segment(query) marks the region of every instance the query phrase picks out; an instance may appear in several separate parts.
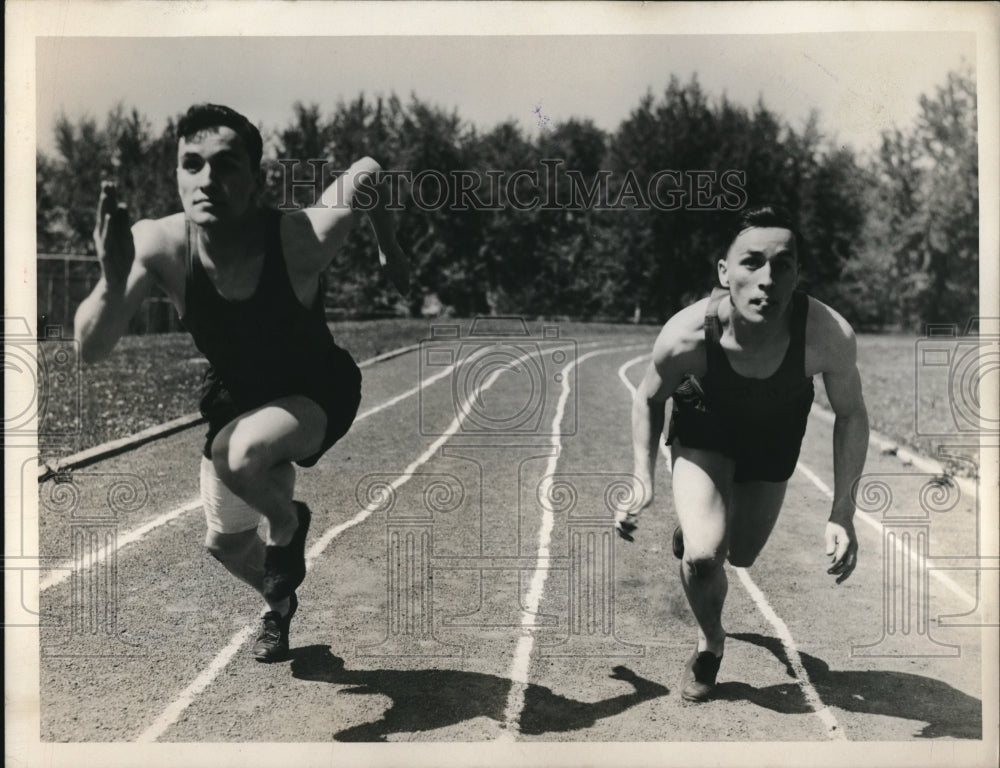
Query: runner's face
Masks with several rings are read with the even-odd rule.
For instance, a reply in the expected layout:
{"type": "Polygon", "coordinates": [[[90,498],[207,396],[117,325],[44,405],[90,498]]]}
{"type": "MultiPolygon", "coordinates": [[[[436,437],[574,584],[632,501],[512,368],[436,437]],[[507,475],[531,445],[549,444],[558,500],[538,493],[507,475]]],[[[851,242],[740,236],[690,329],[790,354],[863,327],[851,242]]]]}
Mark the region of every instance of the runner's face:
{"type": "Polygon", "coordinates": [[[747,229],[740,233],[730,247],[725,259],[718,262],[719,278],[722,285],[729,288],[733,307],[742,318],[753,323],[759,323],[782,317],[790,301],[797,282],[797,257],[794,234],[787,229],[775,227],[747,229]]]}
{"type": "Polygon", "coordinates": [[[228,127],[222,126],[200,132],[189,138],[181,138],[179,142],[177,176],[179,193],[186,216],[196,224],[208,226],[239,220],[251,206],[257,187],[255,175],[250,166],[250,160],[242,141],[237,133],[228,127]]]}

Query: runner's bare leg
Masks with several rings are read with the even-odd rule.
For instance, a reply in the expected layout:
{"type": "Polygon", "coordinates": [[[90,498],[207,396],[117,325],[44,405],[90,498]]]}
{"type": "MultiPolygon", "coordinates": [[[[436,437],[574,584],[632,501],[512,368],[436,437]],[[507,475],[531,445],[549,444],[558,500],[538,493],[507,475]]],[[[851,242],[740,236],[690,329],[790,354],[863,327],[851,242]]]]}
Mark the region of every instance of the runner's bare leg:
{"type": "Polygon", "coordinates": [[[684,535],[684,555],[680,568],[681,579],[688,601],[699,627],[698,651],[710,651],[719,657],[723,654],[726,634],[721,618],[728,587],[724,566],[729,544],[729,522],[728,499],[731,490],[734,467],[732,460],[716,452],[688,448],[676,442],[672,447],[672,485],[676,509],[684,535]]]}

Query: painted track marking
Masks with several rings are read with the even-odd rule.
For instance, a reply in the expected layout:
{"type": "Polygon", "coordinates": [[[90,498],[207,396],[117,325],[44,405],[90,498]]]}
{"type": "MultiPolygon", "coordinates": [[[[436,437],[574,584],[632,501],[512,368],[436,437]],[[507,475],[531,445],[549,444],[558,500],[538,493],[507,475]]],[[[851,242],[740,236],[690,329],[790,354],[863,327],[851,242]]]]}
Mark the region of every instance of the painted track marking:
{"type": "MultiPolygon", "coordinates": [[[[977,599],[939,569],[929,568],[927,572],[956,595],[965,600],[973,606],[979,605],[977,599]]],[[[828,499],[832,500],[834,496],[832,491],[815,472],[799,461],[796,468],[818,488],[828,499]]],[[[863,510],[856,508],[856,516],[879,533],[880,540],[885,532],[881,523],[863,510]]],[[[921,561],[916,552],[911,548],[907,547],[905,551],[914,565],[920,565],[921,561]]],[[[898,554],[904,554],[903,541],[899,538],[895,537],[895,548],[898,554]]]]}
{"type": "MultiPolygon", "coordinates": [[[[209,686],[253,634],[256,625],[256,621],[237,632],[206,668],[161,714],[155,721],[136,738],[137,742],[154,742],[176,721],[197,696],[209,686]]],[[[462,422],[471,411],[474,397],[464,398],[459,410],[446,431],[390,484],[394,491],[408,481],[417,468],[431,459],[441,446],[457,432],[462,422]]],[[[376,500],[352,519],[328,529],[306,554],[308,564],[314,562],[340,533],[362,522],[383,505],[381,500],[376,500]]],[[[540,350],[519,357],[515,360],[496,370],[479,386],[473,396],[490,388],[500,375],[517,363],[522,362],[537,354],[542,354],[540,350]]]]}
{"type": "MultiPolygon", "coordinates": [[[[149,532],[187,513],[201,508],[201,499],[195,499],[155,518],[133,530],[115,539],[114,547],[102,547],[95,557],[88,559],[78,571],[82,572],[105,561],[111,554],[116,552],[128,545],[139,541],[149,532]]],[[[39,593],[65,582],[75,570],[75,564],[72,560],[66,562],[55,568],[39,582],[39,593]]]]}
{"type": "MultiPolygon", "coordinates": [[[[912,452],[900,447],[899,443],[872,429],[869,436],[869,444],[883,452],[890,452],[905,464],[909,463],[924,472],[940,475],[947,474],[945,468],[939,461],[912,452]]],[[[836,416],[832,411],[814,402],[809,415],[833,426],[836,416]]],[[[950,479],[959,485],[962,491],[971,496],[975,495],[977,491],[977,479],[949,475],[950,479]]]]}
{"type": "MultiPolygon", "coordinates": [[[[481,387],[477,388],[475,396],[468,398],[461,404],[460,413],[452,421],[447,430],[433,442],[431,446],[417,459],[405,468],[402,474],[390,484],[393,492],[410,479],[415,470],[428,461],[457,431],[464,419],[472,411],[472,402],[480,394],[491,387],[500,375],[514,365],[538,354],[538,351],[519,357],[514,361],[492,372],[481,387]]],[[[307,553],[307,563],[319,556],[329,543],[344,531],[361,523],[375,511],[381,508],[383,504],[382,500],[377,500],[369,505],[354,517],[327,530],[307,553]]],[[[600,341],[589,344],[578,345],[582,347],[600,344],[600,341]]]]}
{"type": "Polygon", "coordinates": [[[253,636],[255,627],[251,623],[237,632],[211,662],[181,694],[159,716],[135,741],[142,742],[153,742],[175,722],[198,695],[208,687],[240,648],[253,636]]]}
{"type": "Polygon", "coordinates": [[[733,567],[733,569],[758,608],[777,633],[783,647],[791,669],[802,692],[813,711],[825,726],[828,737],[845,741],[847,737],[844,729],[839,724],[830,708],[824,703],[813,685],[803,664],[793,637],[785,623],[772,608],[763,593],[755,583],[744,568],[733,567]]]}
{"type": "MultiPolygon", "coordinates": [[[[521,626],[522,630],[507,677],[512,681],[504,714],[500,741],[512,741],[518,729],[525,702],[525,695],[529,680],[530,661],[535,641],[533,630],[548,574],[549,545],[554,524],[554,515],[548,505],[543,504],[542,520],[538,535],[537,562],[521,613],[521,626]]],[[[551,444],[557,450],[548,459],[539,494],[542,499],[547,499],[552,480],[557,468],[561,445],[561,423],[570,393],[569,375],[573,368],[594,356],[622,351],[640,346],[640,344],[604,350],[594,350],[567,364],[561,371],[562,385],[551,429],[551,444]]]]}

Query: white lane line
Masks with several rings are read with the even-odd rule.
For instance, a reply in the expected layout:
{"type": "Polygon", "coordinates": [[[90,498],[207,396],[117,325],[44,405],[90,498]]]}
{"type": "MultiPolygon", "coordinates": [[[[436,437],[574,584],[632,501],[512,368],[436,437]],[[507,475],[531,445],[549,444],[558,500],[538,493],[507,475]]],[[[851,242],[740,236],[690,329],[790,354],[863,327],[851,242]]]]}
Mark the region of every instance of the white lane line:
{"type": "Polygon", "coordinates": [[[377,363],[389,360],[420,348],[421,343],[417,343],[393,349],[362,361],[357,364],[359,368],[363,369],[377,363]]]}
{"type": "MultiPolygon", "coordinates": [[[[939,461],[912,452],[900,447],[899,443],[874,430],[870,430],[869,439],[869,444],[884,452],[893,454],[904,464],[908,463],[927,473],[942,475],[947,474],[944,467],[939,461]]],[[[830,425],[834,424],[836,417],[833,412],[817,403],[813,403],[810,415],[830,425]]],[[[957,483],[963,492],[970,496],[974,496],[977,491],[977,480],[968,478],[955,476],[949,476],[951,480],[957,483]]]]}
{"type": "MultiPolygon", "coordinates": [[[[475,395],[463,401],[458,415],[454,418],[446,431],[434,441],[430,447],[413,462],[405,468],[402,474],[389,484],[392,492],[406,483],[417,469],[432,457],[459,428],[462,422],[471,413],[472,403],[479,395],[475,395]]],[[[344,531],[361,523],[375,511],[383,507],[386,500],[376,499],[354,517],[327,530],[307,553],[307,564],[321,555],[330,542],[344,531]]],[[[490,388],[500,375],[517,363],[542,353],[537,351],[521,356],[514,361],[494,371],[476,392],[480,393],[490,388]]],[[[590,342],[578,345],[578,347],[598,346],[602,342],[590,342]]]]}
{"type": "Polygon", "coordinates": [[[803,664],[794,640],[787,626],[771,607],[762,591],[758,587],[744,568],[733,567],[743,585],[763,615],[772,625],[783,645],[787,659],[798,684],[811,708],[826,728],[827,736],[835,739],[846,740],[846,734],[839,724],[830,708],[824,703],[813,685],[803,664]]]}
{"type": "Polygon", "coordinates": [[[638,363],[649,358],[649,353],[638,356],[627,361],[618,369],[617,374],[619,378],[629,391],[632,396],[634,396],[638,388],[630,382],[627,376],[627,371],[638,363]]]}
{"type": "MultiPolygon", "coordinates": [[[[826,728],[827,735],[832,738],[846,739],[846,733],[839,725],[831,710],[822,701],[801,661],[795,642],[787,626],[770,605],[765,596],[744,568],[733,568],[758,609],[771,624],[781,641],[797,682],[810,706],[826,728]]],[[[638,389],[627,379],[626,371],[647,356],[641,356],[625,363],[619,370],[618,375],[633,396],[638,389]]],[[[666,460],[667,471],[671,472],[670,455],[665,445],[661,440],[659,449],[666,460]]],[[[816,482],[822,483],[819,478],[815,478],[816,482]]]]}
{"type": "MultiPolygon", "coordinates": [[[[161,515],[131,531],[115,539],[114,547],[101,548],[97,555],[88,559],[79,570],[80,573],[103,562],[112,554],[128,545],[139,541],[149,532],[185,514],[201,507],[201,499],[195,499],[179,507],[161,515]]],[[[72,574],[77,564],[71,559],[56,567],[39,582],[39,593],[65,582],[72,574]]]]}
{"type": "MultiPolygon", "coordinates": [[[[511,682],[503,719],[502,731],[497,741],[508,742],[513,741],[518,730],[529,682],[530,661],[536,638],[532,629],[535,624],[549,570],[546,564],[550,555],[549,546],[554,525],[554,516],[549,505],[543,503],[542,520],[538,535],[537,562],[521,613],[522,634],[518,641],[507,677],[511,682]]],[[[597,355],[613,353],[640,346],[632,345],[624,347],[592,351],[567,364],[561,371],[562,385],[551,429],[551,444],[557,449],[548,459],[539,495],[541,499],[549,499],[548,493],[558,465],[558,459],[561,452],[561,424],[570,393],[570,374],[574,367],[597,355]]]]}
{"type": "MultiPolygon", "coordinates": [[[[137,737],[137,742],[154,742],[177,720],[184,711],[229,663],[242,646],[252,635],[256,626],[256,621],[240,630],[216,656],[210,664],[164,711],[150,726],[137,737]]],[[[472,401],[484,391],[490,388],[500,375],[516,364],[543,353],[540,349],[517,358],[494,371],[470,397],[463,400],[458,413],[443,434],[390,484],[393,491],[405,484],[419,467],[433,457],[440,447],[458,431],[462,422],[472,410],[472,401]]],[[[384,500],[378,499],[369,504],[363,511],[350,520],[328,529],[307,552],[307,565],[312,563],[340,533],[362,522],[374,512],[383,506],[384,500]]]]}
{"type": "Polygon", "coordinates": [[[175,722],[198,695],[208,687],[236,653],[254,634],[255,625],[251,624],[238,631],[231,639],[229,643],[182,693],[176,700],[172,702],[136,740],[138,742],[153,742],[175,722]]]}
{"type": "MultiPolygon", "coordinates": [[[[114,547],[101,550],[96,559],[92,559],[83,565],[81,572],[105,560],[112,552],[116,552],[128,545],[140,541],[146,534],[184,514],[201,508],[201,499],[196,499],[159,516],[136,529],[116,539],[114,547]]],[[[420,382],[420,384],[380,404],[358,414],[353,424],[355,424],[388,408],[412,396],[428,386],[450,374],[454,368],[454,363],[420,382]]],[[[41,580],[39,587],[39,593],[65,582],[71,575],[77,564],[71,560],[54,567],[50,573],[41,580]]],[[[395,356],[410,351],[408,347],[385,354],[395,356]]],[[[479,355],[488,350],[485,349],[475,355],[479,355]]],[[[470,361],[475,356],[469,356],[470,361]]]]}
{"type": "MultiPolygon", "coordinates": [[[[412,396],[431,384],[451,374],[457,363],[448,366],[435,374],[423,380],[416,386],[378,405],[359,413],[355,419],[355,423],[386,409],[412,396]]],[[[488,351],[488,347],[472,355],[470,355],[466,362],[488,351]]]]}
{"type": "MultiPolygon", "coordinates": [[[[978,603],[978,599],[964,589],[940,569],[928,568],[927,572],[956,595],[975,607],[978,603]]],[[[796,468],[807,478],[831,501],[834,497],[833,492],[814,471],[799,461],[796,468]]],[[[877,531],[881,540],[884,531],[881,523],[865,511],[855,508],[855,516],[877,531]]],[[[920,559],[914,549],[907,547],[904,551],[915,565],[920,565],[920,559]]],[[[903,542],[900,537],[895,537],[895,549],[901,556],[904,552],[903,542]]]]}
{"type": "MultiPolygon", "coordinates": [[[[627,376],[627,371],[633,367],[638,363],[649,358],[649,353],[627,360],[618,370],[618,377],[629,391],[631,396],[634,397],[637,391],[637,386],[633,385],[627,376]]],[[[664,457],[666,466],[668,473],[672,472],[671,461],[671,455],[664,441],[660,439],[659,444],[660,453],[664,457]]]]}

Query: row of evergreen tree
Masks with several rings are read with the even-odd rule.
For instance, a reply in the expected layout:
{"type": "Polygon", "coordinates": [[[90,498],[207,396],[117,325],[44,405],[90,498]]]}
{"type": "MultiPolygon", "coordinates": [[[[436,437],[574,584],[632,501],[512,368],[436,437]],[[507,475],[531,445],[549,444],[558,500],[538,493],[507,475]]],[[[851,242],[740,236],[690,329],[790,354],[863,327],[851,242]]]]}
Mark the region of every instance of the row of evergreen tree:
{"type": "MultiPolygon", "coordinates": [[[[496,180],[521,170],[537,172],[543,198],[563,202],[600,183],[607,186],[586,205],[492,205],[485,208],[415,205],[414,190],[403,185],[405,210],[397,214],[401,242],[411,255],[417,287],[409,301],[401,301],[378,273],[370,232],[358,227],[328,273],[327,305],[355,317],[445,311],[461,316],[489,313],[591,319],[661,321],[712,286],[715,261],[726,251],[729,213],[720,207],[767,201],[787,206],[797,218],[804,240],[802,278],[807,288],[863,329],[895,327],[917,330],[930,321],[963,323],[978,307],[978,189],[975,85],[969,72],[952,73],[934,94],[922,96],[916,124],[884,133],[879,151],[864,157],[822,135],[815,112],[804,126],[794,127],[760,101],[751,109],[705,94],[695,78],[684,84],[673,78],[662,95],[648,94],[614,132],[606,133],[584,118],[540,123],[532,136],[510,121],[479,131],[457,114],[417,99],[356,97],[324,115],[318,105],[296,104],[289,125],[266,136],[267,204],[308,203],[309,190],[290,186],[289,161],[299,159],[298,180],[315,174],[309,159],[327,159],[330,168],[343,169],[359,156],[372,155],[385,167],[417,174],[475,171],[470,193],[485,201],[497,192],[496,180]],[[647,205],[652,190],[661,204],[647,205]],[[728,171],[728,191],[719,187],[728,171]]],[[[56,153],[37,157],[37,232],[39,252],[90,252],[96,194],[102,176],[117,177],[134,219],[161,216],[180,209],[175,187],[176,118],[157,136],[145,116],[119,105],[100,126],[94,118],[59,118],[55,126],[56,153]]],[[[421,186],[422,200],[437,196],[432,182],[421,186]]]]}

